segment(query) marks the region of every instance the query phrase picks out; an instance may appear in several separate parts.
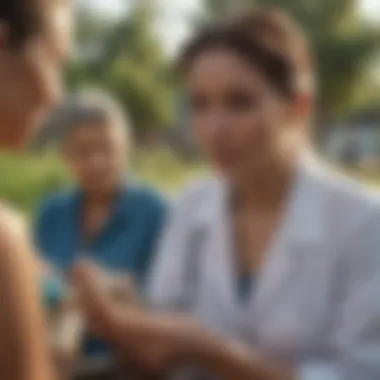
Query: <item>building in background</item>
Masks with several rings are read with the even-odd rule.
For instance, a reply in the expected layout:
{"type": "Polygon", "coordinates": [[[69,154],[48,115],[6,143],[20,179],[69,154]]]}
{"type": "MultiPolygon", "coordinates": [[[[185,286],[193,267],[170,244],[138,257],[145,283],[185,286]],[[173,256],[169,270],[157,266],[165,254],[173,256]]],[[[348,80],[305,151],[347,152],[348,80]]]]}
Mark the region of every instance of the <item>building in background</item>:
{"type": "Polygon", "coordinates": [[[356,167],[366,169],[380,169],[380,111],[374,111],[370,110],[356,115],[340,125],[332,126],[329,131],[324,146],[321,148],[328,158],[340,164],[347,166],[356,167]]]}

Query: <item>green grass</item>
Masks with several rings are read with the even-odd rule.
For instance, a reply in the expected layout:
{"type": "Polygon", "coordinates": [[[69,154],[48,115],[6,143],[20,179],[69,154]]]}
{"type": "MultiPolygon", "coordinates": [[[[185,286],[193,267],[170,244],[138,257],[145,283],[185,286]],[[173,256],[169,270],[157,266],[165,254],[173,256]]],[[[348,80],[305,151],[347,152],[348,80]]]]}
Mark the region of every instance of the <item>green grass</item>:
{"type": "MultiPolygon", "coordinates": [[[[66,187],[70,184],[69,178],[58,156],[52,153],[42,155],[32,154],[6,154],[4,153],[0,155],[0,198],[9,202],[19,209],[29,214],[43,198],[52,193],[66,187]]],[[[139,179],[154,186],[166,192],[173,193],[192,178],[200,174],[203,170],[201,165],[195,163],[191,164],[182,162],[167,150],[153,150],[151,151],[139,152],[136,156],[136,169],[133,170],[139,179]]]]}

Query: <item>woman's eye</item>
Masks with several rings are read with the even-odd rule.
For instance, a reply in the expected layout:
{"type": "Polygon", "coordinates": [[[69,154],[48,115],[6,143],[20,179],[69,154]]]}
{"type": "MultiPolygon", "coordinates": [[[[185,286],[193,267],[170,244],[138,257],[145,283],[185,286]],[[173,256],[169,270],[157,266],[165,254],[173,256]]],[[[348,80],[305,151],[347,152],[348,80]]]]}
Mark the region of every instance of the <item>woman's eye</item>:
{"type": "Polygon", "coordinates": [[[251,94],[243,92],[233,92],[227,96],[226,101],[228,107],[236,111],[247,111],[257,107],[258,103],[258,101],[256,97],[251,94]]]}

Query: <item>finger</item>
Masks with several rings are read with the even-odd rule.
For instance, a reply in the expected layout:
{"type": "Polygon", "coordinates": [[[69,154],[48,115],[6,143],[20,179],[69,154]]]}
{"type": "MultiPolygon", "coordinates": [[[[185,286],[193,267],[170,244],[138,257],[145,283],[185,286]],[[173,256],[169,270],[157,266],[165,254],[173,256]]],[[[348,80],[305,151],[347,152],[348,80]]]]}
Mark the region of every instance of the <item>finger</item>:
{"type": "Polygon", "coordinates": [[[141,307],[142,305],[136,289],[134,281],[132,277],[123,275],[112,276],[110,280],[110,287],[112,295],[115,299],[117,301],[122,305],[127,306],[137,306],[141,307]]]}
{"type": "Polygon", "coordinates": [[[75,266],[72,272],[72,282],[75,288],[83,295],[97,298],[104,295],[105,291],[104,280],[104,276],[101,271],[94,263],[87,261],[81,261],[75,266]]]}
{"type": "Polygon", "coordinates": [[[88,260],[81,260],[76,263],[71,273],[71,280],[74,285],[78,285],[80,287],[87,287],[91,284],[93,284],[97,282],[100,276],[100,269],[92,262],[88,260]]]}
{"type": "Polygon", "coordinates": [[[100,313],[104,308],[108,307],[109,300],[104,288],[101,272],[97,266],[90,262],[86,261],[82,261],[75,266],[72,273],[72,278],[73,284],[78,294],[80,305],[84,308],[86,313],[100,313]]]}

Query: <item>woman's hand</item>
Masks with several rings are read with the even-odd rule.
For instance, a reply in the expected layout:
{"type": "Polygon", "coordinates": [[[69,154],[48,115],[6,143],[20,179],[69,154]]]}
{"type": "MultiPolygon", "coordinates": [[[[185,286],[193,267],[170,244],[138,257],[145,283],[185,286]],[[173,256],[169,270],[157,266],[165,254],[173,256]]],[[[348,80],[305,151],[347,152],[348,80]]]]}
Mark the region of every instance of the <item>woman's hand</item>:
{"type": "Polygon", "coordinates": [[[133,290],[129,289],[128,302],[122,302],[112,297],[98,268],[86,263],[77,266],[74,275],[74,279],[80,298],[80,303],[83,309],[89,329],[96,335],[114,345],[119,353],[124,354],[138,365],[144,368],[149,368],[151,372],[160,372],[185,362],[192,361],[193,357],[207,338],[205,331],[191,319],[178,315],[149,314],[136,300],[133,290]]]}
{"type": "Polygon", "coordinates": [[[135,340],[138,344],[134,346],[142,365],[154,373],[160,373],[173,370],[180,367],[195,364],[206,346],[211,337],[201,326],[192,319],[181,315],[152,315],[146,314],[140,316],[140,320],[135,323],[135,328],[140,337],[136,336],[135,340]]]}
{"type": "Polygon", "coordinates": [[[108,330],[111,319],[128,309],[138,309],[142,306],[136,294],[132,279],[126,276],[112,275],[107,273],[93,263],[85,261],[77,264],[72,274],[72,283],[75,289],[77,296],[77,301],[78,307],[83,311],[87,329],[97,336],[103,339],[103,335],[109,335],[108,330]]]}
{"type": "Polygon", "coordinates": [[[91,266],[82,266],[77,268],[75,274],[76,282],[81,298],[82,307],[93,332],[113,345],[121,358],[127,357],[127,363],[143,369],[150,375],[161,375],[185,367],[194,365],[203,368],[225,380],[294,380],[294,375],[292,371],[262,359],[253,351],[238,342],[220,339],[207,331],[193,320],[182,315],[169,314],[153,314],[132,302],[128,305],[121,305],[114,299],[110,298],[104,288],[98,283],[99,277],[91,266]]]}
{"type": "MultiPolygon", "coordinates": [[[[77,264],[73,272],[72,280],[75,287],[77,286],[87,294],[89,292],[95,293],[99,296],[105,297],[121,305],[127,306],[131,304],[139,305],[141,304],[136,291],[133,280],[130,276],[124,274],[105,271],[94,263],[89,261],[82,261],[77,264]]],[[[82,296],[85,294],[82,291],[82,296]]]]}

